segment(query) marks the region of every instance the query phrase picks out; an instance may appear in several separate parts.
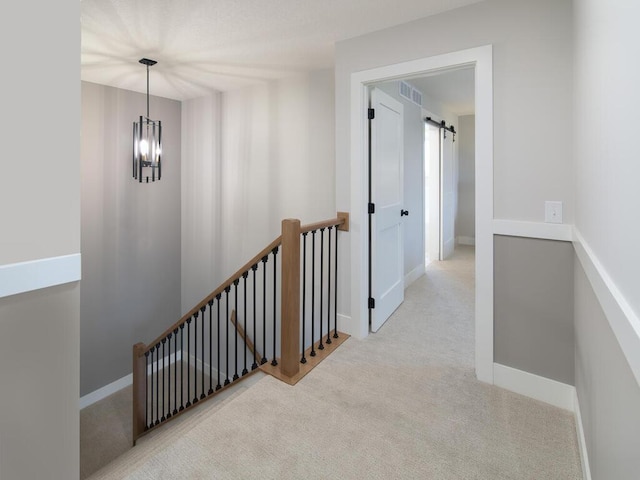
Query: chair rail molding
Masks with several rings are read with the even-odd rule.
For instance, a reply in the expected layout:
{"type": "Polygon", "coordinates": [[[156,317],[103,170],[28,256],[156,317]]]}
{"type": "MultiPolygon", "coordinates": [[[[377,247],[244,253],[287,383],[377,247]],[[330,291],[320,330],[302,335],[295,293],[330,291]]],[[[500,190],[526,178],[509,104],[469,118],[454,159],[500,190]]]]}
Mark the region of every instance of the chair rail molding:
{"type": "Polygon", "coordinates": [[[77,281],[81,280],[81,253],[76,253],[62,256],[52,257],[4,265],[0,265],[0,298],[77,281]]]}

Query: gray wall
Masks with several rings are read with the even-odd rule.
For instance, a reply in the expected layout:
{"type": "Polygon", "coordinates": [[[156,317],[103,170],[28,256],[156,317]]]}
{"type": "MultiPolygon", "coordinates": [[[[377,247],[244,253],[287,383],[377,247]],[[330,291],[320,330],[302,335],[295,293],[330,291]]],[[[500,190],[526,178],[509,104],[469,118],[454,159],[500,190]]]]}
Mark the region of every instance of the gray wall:
{"type": "Polygon", "coordinates": [[[580,263],[576,257],[575,266],[575,347],[576,385],[592,476],[593,480],[608,479],[625,480],[637,479],[640,471],[640,456],[638,452],[638,433],[640,429],[640,390],[611,328],[580,263]]]}
{"type": "MultiPolygon", "coordinates": [[[[0,7],[0,50],[3,72],[0,94],[0,121],[3,126],[0,166],[0,265],[80,252],[80,206],[78,134],[80,129],[79,52],[79,2],[58,3],[41,0],[31,2],[3,3],[0,7]]],[[[24,479],[77,479],[79,475],[79,287],[76,283],[0,298],[0,476],[3,480],[24,479]]]]}
{"type": "Polygon", "coordinates": [[[24,479],[66,479],[79,478],[79,418],[78,405],[79,361],[79,306],[80,288],[78,282],[16,295],[0,299],[0,323],[2,330],[0,337],[0,384],[4,385],[0,400],[0,476],[3,480],[24,479]]]}
{"type": "Polygon", "coordinates": [[[81,152],[82,174],[82,256],[81,321],[81,396],[89,393],[131,373],[131,347],[138,341],[149,342],[180,318],[180,240],[181,110],[180,102],[151,96],[150,118],[161,119],[163,127],[163,175],[161,181],[140,184],[131,177],[132,122],[146,112],[146,95],[84,82],[82,86],[82,129],[81,152]]]}
{"type": "Polygon", "coordinates": [[[495,251],[494,262],[495,286],[494,315],[494,358],[497,363],[572,385],[574,381],[573,283],[573,245],[567,242],[495,235],[494,240],[495,251]]]}
{"type": "Polygon", "coordinates": [[[458,127],[459,134],[455,136],[458,143],[458,210],[456,220],[456,236],[475,239],[475,115],[458,116],[458,127]]]}

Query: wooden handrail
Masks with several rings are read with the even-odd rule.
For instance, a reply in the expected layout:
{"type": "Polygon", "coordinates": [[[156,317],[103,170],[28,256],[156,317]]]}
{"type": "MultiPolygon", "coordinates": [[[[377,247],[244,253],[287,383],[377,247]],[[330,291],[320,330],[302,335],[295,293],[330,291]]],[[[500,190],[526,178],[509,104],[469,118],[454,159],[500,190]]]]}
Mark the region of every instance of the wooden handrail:
{"type": "Polygon", "coordinates": [[[187,320],[218,295],[222,293],[226,288],[231,286],[233,282],[241,278],[242,274],[250,270],[252,266],[260,262],[262,258],[271,253],[273,249],[281,245],[281,236],[279,236],[262,250],[211,293],[207,296],[179,320],[167,329],[152,342],[146,345],[142,353],[151,347],[160,342],[187,320]]]}
{"type": "MultiPolygon", "coordinates": [[[[260,262],[262,258],[271,253],[273,249],[281,245],[282,241],[282,235],[280,235],[267,246],[232,275],[216,289],[208,295],[200,302],[164,332],[151,342],[147,344],[142,352],[143,353],[158,343],[196,313],[210,301],[241,277],[243,273],[251,269],[252,266],[260,262]]],[[[303,233],[331,226],[335,226],[340,230],[345,231],[349,231],[349,214],[345,212],[338,212],[336,218],[304,225],[300,227],[300,233],[303,233]]]]}
{"type": "Polygon", "coordinates": [[[338,217],[328,220],[313,223],[300,226],[300,233],[306,233],[323,228],[335,226],[340,227],[346,224],[348,220],[348,217],[342,216],[340,216],[340,212],[338,217]]]}

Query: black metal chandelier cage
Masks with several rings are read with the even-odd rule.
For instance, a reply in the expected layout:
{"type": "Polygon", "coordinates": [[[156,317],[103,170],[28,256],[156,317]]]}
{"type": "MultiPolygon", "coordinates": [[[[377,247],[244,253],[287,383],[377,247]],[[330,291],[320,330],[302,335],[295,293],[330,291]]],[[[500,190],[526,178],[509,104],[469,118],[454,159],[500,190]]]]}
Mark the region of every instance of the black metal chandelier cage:
{"type": "Polygon", "coordinates": [[[139,121],[133,123],[133,178],[138,180],[141,184],[145,178],[146,183],[153,182],[161,179],[162,137],[162,132],[161,121],[157,120],[153,120],[149,118],[149,67],[154,65],[158,62],[146,58],[142,58],[139,63],[146,65],[147,73],[147,109],[146,116],[140,116],[139,121]]]}

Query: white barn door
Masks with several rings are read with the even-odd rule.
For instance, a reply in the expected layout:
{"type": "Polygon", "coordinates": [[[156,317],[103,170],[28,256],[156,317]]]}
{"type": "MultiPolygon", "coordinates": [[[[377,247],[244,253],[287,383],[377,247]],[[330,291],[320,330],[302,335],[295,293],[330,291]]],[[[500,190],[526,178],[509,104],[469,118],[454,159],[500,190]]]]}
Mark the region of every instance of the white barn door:
{"type": "Polygon", "coordinates": [[[453,138],[453,134],[444,129],[440,129],[441,141],[441,153],[440,157],[441,161],[441,209],[440,216],[441,222],[440,229],[441,235],[440,256],[440,260],[445,260],[453,254],[455,246],[455,218],[456,212],[457,190],[456,172],[454,163],[453,138]]]}

